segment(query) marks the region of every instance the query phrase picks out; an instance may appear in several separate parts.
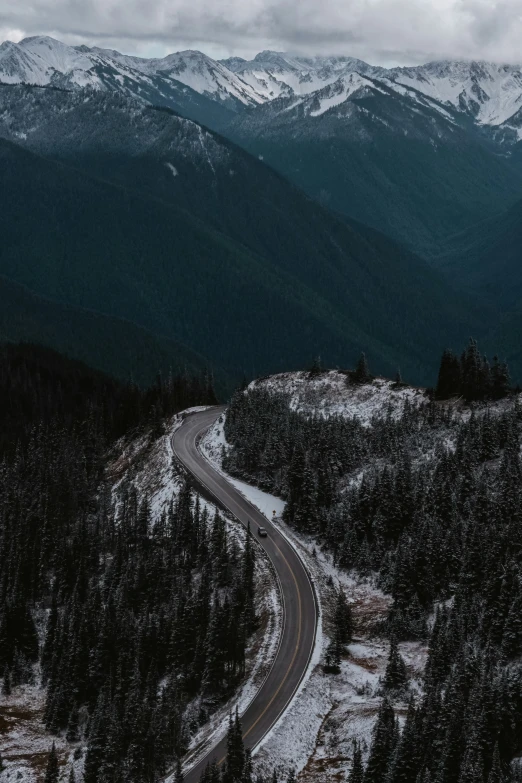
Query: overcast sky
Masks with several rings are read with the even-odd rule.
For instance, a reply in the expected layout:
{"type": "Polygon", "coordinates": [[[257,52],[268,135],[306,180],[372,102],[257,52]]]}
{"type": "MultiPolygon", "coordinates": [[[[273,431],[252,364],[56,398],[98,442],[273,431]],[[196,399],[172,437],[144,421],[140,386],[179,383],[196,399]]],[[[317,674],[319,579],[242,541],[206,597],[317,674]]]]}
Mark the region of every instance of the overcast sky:
{"type": "Polygon", "coordinates": [[[439,58],[486,59],[503,62],[522,62],[522,0],[0,0],[0,39],[19,40],[27,35],[47,34],[72,44],[84,43],[116,48],[123,52],[159,57],[169,52],[189,48],[199,49],[215,57],[235,54],[248,58],[264,48],[311,54],[346,54],[384,65],[416,63],[439,58]]]}

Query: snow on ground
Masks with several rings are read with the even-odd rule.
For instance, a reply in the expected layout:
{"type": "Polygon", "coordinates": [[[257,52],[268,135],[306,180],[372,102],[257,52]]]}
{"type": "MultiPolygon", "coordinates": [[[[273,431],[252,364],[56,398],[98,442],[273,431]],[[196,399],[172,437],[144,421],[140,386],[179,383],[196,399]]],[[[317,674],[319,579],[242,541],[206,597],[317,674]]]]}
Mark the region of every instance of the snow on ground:
{"type": "Polygon", "coordinates": [[[117,503],[118,493],[124,483],[130,481],[135,485],[141,496],[146,495],[149,501],[152,525],[156,522],[163,512],[167,510],[171,500],[178,494],[183,482],[182,474],[173,462],[174,457],[171,441],[172,435],[181,425],[185,416],[190,413],[205,410],[207,406],[198,406],[174,415],[166,427],[163,435],[152,442],[148,433],[127,442],[122,440],[117,446],[118,453],[110,465],[108,471],[113,483],[113,497],[117,503]]]}
{"type": "MultiPolygon", "coordinates": [[[[320,616],[316,645],[308,673],[289,707],[253,753],[257,771],[270,775],[275,767],[280,775],[286,775],[292,767],[299,775],[299,780],[317,783],[330,780],[339,774],[341,780],[347,776],[351,765],[353,738],[360,740],[365,754],[369,751],[372,730],[382,697],[379,680],[384,675],[390,643],[376,635],[376,626],[385,618],[391,599],[376,587],[371,579],[362,579],[336,568],[329,553],[322,551],[313,538],[298,534],[281,520],[284,501],[236,479],[228,478],[240,492],[273,521],[299,552],[312,578],[320,608],[320,616]],[[356,635],[342,662],[340,675],[326,675],[322,667],[322,661],[328,642],[335,591],[339,586],[343,587],[351,606],[356,625],[356,635]],[[275,520],[271,513],[276,510],[275,520]]],[[[226,475],[222,467],[222,456],[229,448],[224,435],[224,413],[208,432],[200,444],[202,452],[220,472],[226,475]]],[[[399,645],[411,677],[411,692],[419,692],[419,679],[425,665],[427,650],[423,643],[412,642],[399,645]]],[[[296,400],[300,392],[299,376],[308,374],[293,373],[269,379],[280,391],[284,390],[289,378],[296,382],[296,400]]],[[[405,715],[407,706],[405,697],[394,704],[399,719],[405,715]]],[[[328,373],[327,383],[337,384],[339,373],[328,373]]],[[[316,384],[319,396],[325,393],[324,377],[323,382],[316,384]]],[[[340,402],[334,406],[339,412],[340,402]]],[[[348,415],[353,415],[353,405],[348,415]]]]}
{"type": "Polygon", "coordinates": [[[428,403],[428,398],[422,389],[409,386],[398,386],[392,381],[382,378],[375,378],[371,383],[359,385],[349,382],[349,377],[341,371],[332,370],[313,376],[304,371],[279,374],[252,382],[249,388],[263,388],[275,393],[284,393],[290,395],[290,408],[308,415],[313,414],[326,417],[337,415],[357,419],[367,427],[372,418],[391,415],[396,418],[400,416],[407,401],[412,407],[419,407],[428,403]]]}
{"type": "MultiPolygon", "coordinates": [[[[243,683],[235,694],[211,716],[209,722],[192,737],[185,766],[187,770],[207,753],[214,743],[226,730],[229,712],[238,707],[240,714],[244,712],[265,680],[275,656],[280,637],[282,615],[279,589],[270,564],[261,547],[258,547],[259,556],[256,561],[257,610],[260,617],[260,626],[252,639],[246,654],[246,675],[243,683]]],[[[118,490],[124,481],[132,481],[141,493],[148,494],[151,511],[151,524],[155,523],[179,492],[183,479],[175,461],[171,443],[172,435],[181,425],[186,414],[206,408],[200,407],[189,409],[173,417],[166,428],[165,433],[151,444],[148,437],[144,436],[123,447],[120,455],[111,466],[114,479],[114,495],[117,500],[118,490]]],[[[245,536],[244,527],[225,515],[229,539],[243,549],[245,536]]],[[[208,508],[211,517],[216,507],[200,497],[201,506],[208,508]]],[[[196,701],[190,708],[197,713],[199,705],[196,701]]]]}
{"type": "Polygon", "coordinates": [[[61,770],[68,772],[72,764],[77,771],[83,763],[81,758],[74,759],[75,746],[66,743],[63,738],[50,736],[46,731],[43,721],[43,716],[45,705],[45,695],[40,686],[28,684],[14,688],[10,695],[0,695],[0,753],[4,763],[4,771],[0,773],[0,782],[15,781],[19,783],[33,783],[42,779],[53,740],[58,754],[61,770]]]}
{"type": "MultiPolygon", "coordinates": [[[[47,733],[43,721],[46,694],[38,684],[13,688],[11,696],[0,696],[0,751],[5,763],[5,770],[0,775],[0,782],[13,781],[32,783],[41,779],[53,741],[56,745],[62,770],[67,778],[71,763],[75,768],[76,778],[80,781],[85,748],[68,745],[63,738],[53,737],[47,733]]],[[[208,723],[191,740],[187,768],[197,761],[227,729],[229,711],[237,706],[243,713],[264,682],[275,656],[280,637],[282,616],[279,589],[269,561],[259,546],[259,555],[256,561],[257,610],[260,620],[259,628],[254,635],[246,652],[246,674],[243,683],[230,700],[212,715],[208,723]]],[[[134,439],[120,441],[108,470],[113,487],[113,502],[118,503],[119,490],[126,481],[133,482],[140,492],[148,496],[151,510],[151,521],[153,525],[182,487],[182,475],[173,460],[171,438],[186,414],[203,408],[193,408],[173,417],[161,437],[152,441],[147,433],[134,439]]],[[[243,549],[245,537],[245,529],[231,518],[226,518],[227,531],[231,540],[243,549]]],[[[216,507],[205,500],[200,499],[202,507],[206,506],[212,516],[216,507]]],[[[198,704],[194,703],[189,709],[198,710],[198,704]]]]}

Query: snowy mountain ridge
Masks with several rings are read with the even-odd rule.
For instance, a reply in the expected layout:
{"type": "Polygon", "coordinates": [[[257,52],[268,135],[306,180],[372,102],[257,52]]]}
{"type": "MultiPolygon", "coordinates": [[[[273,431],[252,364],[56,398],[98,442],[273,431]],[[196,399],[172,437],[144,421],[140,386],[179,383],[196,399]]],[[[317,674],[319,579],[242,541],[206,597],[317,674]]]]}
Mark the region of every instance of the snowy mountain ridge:
{"type": "Polygon", "coordinates": [[[312,110],[311,117],[320,114],[330,105],[342,102],[343,89],[340,82],[350,86],[343,100],[351,95],[357,82],[364,86],[364,78],[380,81],[399,93],[406,88],[412,95],[422,95],[437,105],[459,112],[481,125],[499,127],[512,133],[517,141],[521,136],[522,84],[522,66],[473,61],[436,61],[413,67],[386,68],[374,66],[352,57],[306,57],[268,50],[259,53],[250,61],[235,57],[217,61],[198,51],[189,50],[170,54],[162,58],[142,58],[99,47],[69,46],[48,36],[33,36],[16,43],[6,41],[0,45],[0,82],[50,85],[70,89],[86,87],[118,90],[149,102],[168,95],[172,89],[185,88],[236,111],[266,103],[281,97],[310,97],[330,87],[332,91],[316,96],[322,109],[312,110]]]}
{"type": "Polygon", "coordinates": [[[36,36],[24,39],[18,44],[8,41],[0,45],[0,81],[6,83],[28,83],[43,86],[48,85],[72,89],[90,86],[96,89],[114,89],[146,98],[147,89],[154,85],[161,91],[172,85],[183,85],[202,95],[207,95],[220,101],[247,106],[262,102],[263,98],[237,75],[219,63],[199,52],[189,51],[171,54],[164,58],[148,59],[124,55],[116,51],[84,46],[72,47],[47,36],[36,36]]]}

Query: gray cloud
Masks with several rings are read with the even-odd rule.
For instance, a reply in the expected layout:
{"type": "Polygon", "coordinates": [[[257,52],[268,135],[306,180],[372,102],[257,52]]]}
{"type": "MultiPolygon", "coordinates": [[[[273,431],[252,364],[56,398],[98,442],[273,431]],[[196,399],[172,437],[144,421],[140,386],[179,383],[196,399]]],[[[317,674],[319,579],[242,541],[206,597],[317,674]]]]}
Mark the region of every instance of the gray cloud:
{"type": "Polygon", "coordinates": [[[274,48],[309,54],[347,54],[383,64],[414,63],[438,58],[489,59],[496,61],[522,62],[522,0],[26,0],[14,3],[9,0],[0,0],[0,38],[18,39],[26,35],[47,33],[70,43],[85,43],[114,47],[126,52],[148,55],[160,55],[182,48],[199,48],[215,56],[234,54],[249,56],[264,48],[274,48]]]}

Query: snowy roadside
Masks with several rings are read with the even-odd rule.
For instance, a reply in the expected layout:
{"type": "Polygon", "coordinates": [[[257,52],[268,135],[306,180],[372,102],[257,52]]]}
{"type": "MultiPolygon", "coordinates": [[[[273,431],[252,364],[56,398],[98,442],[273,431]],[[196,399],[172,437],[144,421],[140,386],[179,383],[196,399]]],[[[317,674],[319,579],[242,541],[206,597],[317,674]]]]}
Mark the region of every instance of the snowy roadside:
{"type": "MultiPolygon", "coordinates": [[[[276,724],[255,750],[255,764],[257,771],[270,775],[275,767],[280,775],[286,775],[291,767],[299,774],[300,781],[326,781],[338,774],[346,776],[351,766],[353,738],[361,741],[363,753],[367,753],[371,740],[371,734],[381,700],[380,679],[384,674],[389,650],[389,642],[375,635],[375,627],[386,615],[391,599],[372,584],[371,580],[358,578],[335,567],[329,554],[320,550],[313,538],[297,534],[281,520],[285,502],[246,483],[228,476],[222,467],[222,456],[229,448],[224,435],[224,414],[207,433],[200,445],[203,454],[247,499],[274,522],[300,554],[312,578],[320,607],[320,615],[316,644],[308,672],[292,702],[276,724]],[[341,673],[337,675],[324,675],[322,660],[326,648],[336,590],[340,586],[345,590],[356,624],[356,636],[341,664],[341,673]]],[[[420,691],[418,679],[424,667],[427,653],[424,643],[401,643],[400,650],[408,668],[411,693],[420,691]]],[[[400,720],[406,711],[406,701],[397,701],[394,705],[400,720]]]]}
{"type": "MultiPolygon", "coordinates": [[[[214,744],[226,731],[230,711],[238,707],[240,714],[244,712],[257,693],[267,676],[276,654],[281,632],[282,612],[279,589],[271,565],[262,548],[258,546],[256,562],[257,612],[261,622],[246,651],[246,673],[243,683],[228,701],[218,709],[191,739],[184,767],[186,771],[207,754],[214,744]]],[[[152,526],[156,523],[163,512],[167,510],[171,500],[179,494],[184,479],[176,466],[171,440],[174,433],[181,426],[186,415],[206,408],[200,407],[186,410],[172,418],[164,434],[151,446],[139,439],[132,443],[122,455],[128,468],[114,484],[113,495],[115,500],[123,481],[132,481],[140,493],[145,493],[149,498],[152,526]]],[[[241,550],[244,546],[245,530],[232,517],[220,512],[225,518],[229,537],[241,550]]],[[[201,508],[208,508],[210,518],[217,508],[210,502],[200,497],[201,508]]],[[[197,716],[200,702],[196,701],[187,708],[197,716]]],[[[172,776],[165,779],[171,782],[172,776]]]]}

